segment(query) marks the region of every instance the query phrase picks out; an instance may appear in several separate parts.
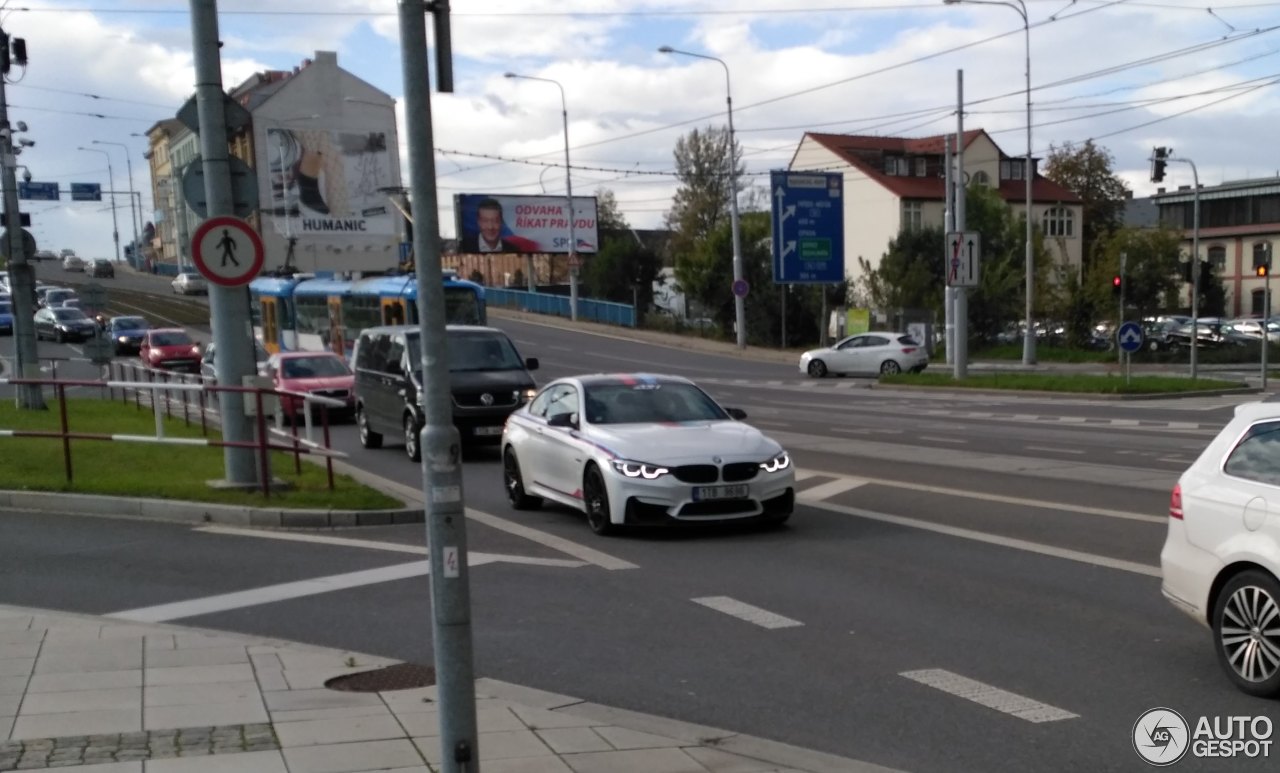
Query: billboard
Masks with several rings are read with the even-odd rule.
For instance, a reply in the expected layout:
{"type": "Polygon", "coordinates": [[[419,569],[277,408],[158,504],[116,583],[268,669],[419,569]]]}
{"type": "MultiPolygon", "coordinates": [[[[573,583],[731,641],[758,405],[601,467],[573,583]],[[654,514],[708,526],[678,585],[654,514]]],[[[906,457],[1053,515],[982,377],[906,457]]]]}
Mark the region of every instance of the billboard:
{"type": "Polygon", "coordinates": [[[575,236],[577,240],[576,250],[570,250],[569,226],[566,197],[554,196],[460,194],[455,196],[455,214],[460,253],[502,252],[507,253],[596,253],[599,245],[595,196],[573,198],[575,236]]]}
{"type": "Polygon", "coordinates": [[[265,208],[273,217],[276,229],[282,235],[289,234],[313,240],[327,236],[394,236],[396,232],[396,212],[381,189],[396,185],[388,143],[395,137],[385,132],[348,132],[267,128],[267,149],[271,197],[265,208]]]}

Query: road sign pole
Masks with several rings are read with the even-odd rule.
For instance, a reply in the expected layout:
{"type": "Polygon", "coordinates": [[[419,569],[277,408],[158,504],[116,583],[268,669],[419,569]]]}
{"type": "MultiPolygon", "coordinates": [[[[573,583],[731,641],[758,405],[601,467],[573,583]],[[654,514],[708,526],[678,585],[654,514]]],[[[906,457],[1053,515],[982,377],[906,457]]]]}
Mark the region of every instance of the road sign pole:
{"type": "MultiPolygon", "coordinates": [[[[222,85],[216,0],[190,0],[197,100],[206,197],[209,216],[230,215],[234,210],[229,169],[227,136],[222,85]]],[[[244,377],[256,374],[256,367],[249,308],[249,295],[243,287],[227,287],[210,283],[209,294],[213,339],[219,353],[215,363],[216,378],[219,384],[240,386],[244,377]]],[[[253,423],[246,417],[243,393],[221,390],[218,394],[223,440],[242,445],[224,447],[225,481],[234,486],[255,487],[260,483],[251,442],[255,439],[253,423]]]]}
{"type": "Polygon", "coordinates": [[[1261,375],[1262,389],[1266,391],[1268,383],[1268,371],[1269,325],[1270,309],[1271,303],[1269,286],[1270,282],[1270,246],[1268,242],[1267,247],[1268,255],[1264,287],[1264,313],[1262,326],[1261,347],[1261,375]]]}
{"type": "MultiPolygon", "coordinates": [[[[955,192],[955,229],[958,234],[963,234],[966,227],[966,194],[964,165],[963,90],[963,70],[957,70],[957,95],[958,99],[957,122],[957,143],[955,156],[956,172],[954,176],[955,192]]],[[[962,286],[955,289],[954,308],[954,330],[955,356],[953,360],[953,376],[957,381],[967,377],[967,343],[968,325],[967,288],[962,286]]],[[[1034,334],[1029,329],[1027,334],[1034,334]]]]}

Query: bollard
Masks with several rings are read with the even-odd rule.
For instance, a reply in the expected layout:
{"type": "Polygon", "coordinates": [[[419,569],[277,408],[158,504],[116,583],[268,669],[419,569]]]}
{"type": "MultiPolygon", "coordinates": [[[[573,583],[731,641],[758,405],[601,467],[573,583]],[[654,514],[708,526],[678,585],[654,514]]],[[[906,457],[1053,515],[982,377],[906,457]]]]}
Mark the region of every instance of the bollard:
{"type": "Polygon", "coordinates": [[[59,404],[61,433],[64,453],[64,461],[67,483],[72,485],[73,475],[67,412],[65,389],[61,384],[54,384],[59,404]]]}
{"type": "Polygon", "coordinates": [[[270,480],[268,451],[269,441],[267,435],[265,419],[263,414],[262,393],[259,389],[254,394],[257,409],[256,414],[261,460],[261,470],[262,486],[264,498],[270,498],[270,480]]]}
{"type": "MultiPolygon", "coordinates": [[[[322,423],[324,447],[326,451],[330,451],[330,440],[328,414],[328,406],[322,406],[322,423]]],[[[329,491],[334,490],[334,474],[333,469],[332,456],[326,453],[325,457],[326,463],[328,486],[329,491]]]]}

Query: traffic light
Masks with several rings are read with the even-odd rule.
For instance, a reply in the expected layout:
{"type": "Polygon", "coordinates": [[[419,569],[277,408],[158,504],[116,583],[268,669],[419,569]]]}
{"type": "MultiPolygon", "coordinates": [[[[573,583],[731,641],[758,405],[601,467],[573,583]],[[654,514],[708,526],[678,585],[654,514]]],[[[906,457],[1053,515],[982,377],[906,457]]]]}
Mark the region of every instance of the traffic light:
{"type": "Polygon", "coordinates": [[[1253,266],[1256,276],[1261,277],[1265,277],[1269,275],[1270,261],[1270,250],[1260,252],[1255,250],[1253,257],[1253,266]]]}
{"type": "Polygon", "coordinates": [[[1264,264],[1256,266],[1255,270],[1256,276],[1260,277],[1264,277],[1268,276],[1269,271],[1269,267],[1264,264]]]}
{"type": "Polygon", "coordinates": [[[1120,297],[1123,291],[1123,279],[1121,275],[1114,275],[1112,282],[1112,288],[1113,296],[1120,297]]]}
{"type": "Polygon", "coordinates": [[[1157,183],[1163,181],[1168,157],[1170,150],[1166,147],[1154,147],[1151,162],[1151,181],[1157,183]]]}

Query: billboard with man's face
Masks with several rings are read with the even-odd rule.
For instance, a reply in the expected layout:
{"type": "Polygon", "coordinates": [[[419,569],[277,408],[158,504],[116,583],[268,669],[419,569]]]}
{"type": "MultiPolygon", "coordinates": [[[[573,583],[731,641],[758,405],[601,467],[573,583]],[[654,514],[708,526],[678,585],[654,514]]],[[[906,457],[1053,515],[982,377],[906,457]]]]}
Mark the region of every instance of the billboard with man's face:
{"type": "Polygon", "coordinates": [[[394,142],[394,136],[383,132],[360,133],[319,130],[296,130],[269,128],[267,132],[268,167],[271,179],[271,197],[268,209],[279,233],[300,237],[322,238],[326,236],[391,236],[396,233],[397,213],[388,201],[384,189],[395,184],[388,141],[394,142]]]}
{"type": "Polygon", "coordinates": [[[596,253],[599,245],[595,197],[573,197],[576,249],[571,249],[566,197],[513,195],[459,194],[455,198],[455,211],[460,253],[596,253]]]}

